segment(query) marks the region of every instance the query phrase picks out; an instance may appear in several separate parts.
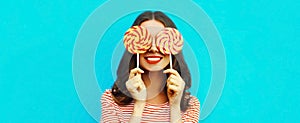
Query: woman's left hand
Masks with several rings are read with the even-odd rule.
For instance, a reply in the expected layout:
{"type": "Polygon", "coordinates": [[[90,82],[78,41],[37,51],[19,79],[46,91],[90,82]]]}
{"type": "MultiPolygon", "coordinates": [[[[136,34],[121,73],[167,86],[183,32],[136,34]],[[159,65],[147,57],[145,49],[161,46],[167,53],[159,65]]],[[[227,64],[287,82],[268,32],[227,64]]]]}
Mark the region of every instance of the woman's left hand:
{"type": "Polygon", "coordinates": [[[167,95],[169,99],[169,102],[171,106],[174,105],[180,106],[180,104],[183,92],[185,87],[185,83],[183,79],[182,79],[180,75],[176,70],[172,69],[168,69],[162,72],[164,73],[168,73],[170,74],[167,80],[167,95]]]}

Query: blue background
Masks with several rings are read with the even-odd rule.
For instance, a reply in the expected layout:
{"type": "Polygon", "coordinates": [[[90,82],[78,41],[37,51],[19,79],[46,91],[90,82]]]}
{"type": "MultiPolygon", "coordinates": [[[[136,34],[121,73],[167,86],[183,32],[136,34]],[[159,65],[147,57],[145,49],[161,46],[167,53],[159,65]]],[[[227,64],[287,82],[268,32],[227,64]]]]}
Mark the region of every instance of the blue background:
{"type": "MultiPolygon", "coordinates": [[[[246,0],[242,1],[234,0],[201,0],[196,2],[211,18],[221,35],[226,54],[227,64],[227,77],[222,96],[214,110],[202,123],[229,122],[284,122],[288,123],[297,121],[300,108],[298,104],[300,100],[300,84],[298,83],[300,79],[299,51],[300,17],[296,9],[300,7],[300,2],[294,0],[278,1],[267,0],[263,1],[246,0]]],[[[77,34],[87,17],[98,7],[103,4],[104,0],[76,1],[33,1],[25,1],[20,0],[11,2],[7,1],[0,3],[0,55],[0,122],[34,122],[42,123],[53,122],[92,122],[96,122],[85,110],[79,100],[74,86],[72,72],[72,60],[73,50],[77,34]]],[[[202,103],[209,85],[210,75],[209,57],[203,43],[198,45],[204,48],[198,58],[202,72],[200,89],[197,95],[202,103]]],[[[124,22],[131,24],[136,14],[135,13],[127,18],[123,18],[111,27],[111,31],[124,22]]],[[[183,28],[188,26],[178,18],[170,16],[183,28]]],[[[100,54],[107,54],[98,49],[96,59],[100,59],[100,54]]],[[[95,64],[97,73],[100,74],[99,64],[95,64]]],[[[104,87],[109,87],[112,82],[108,83],[104,87]]]]}

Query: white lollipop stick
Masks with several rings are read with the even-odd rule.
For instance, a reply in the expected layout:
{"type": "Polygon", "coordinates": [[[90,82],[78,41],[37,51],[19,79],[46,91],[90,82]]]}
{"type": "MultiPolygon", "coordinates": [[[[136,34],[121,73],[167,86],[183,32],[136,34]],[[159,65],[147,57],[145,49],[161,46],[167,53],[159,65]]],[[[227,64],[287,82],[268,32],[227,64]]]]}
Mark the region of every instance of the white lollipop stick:
{"type": "Polygon", "coordinates": [[[137,68],[139,68],[139,53],[137,53],[137,68]]]}
{"type": "Polygon", "coordinates": [[[170,69],[172,69],[172,55],[170,53],[170,58],[169,56],[170,62],[170,69]]]}

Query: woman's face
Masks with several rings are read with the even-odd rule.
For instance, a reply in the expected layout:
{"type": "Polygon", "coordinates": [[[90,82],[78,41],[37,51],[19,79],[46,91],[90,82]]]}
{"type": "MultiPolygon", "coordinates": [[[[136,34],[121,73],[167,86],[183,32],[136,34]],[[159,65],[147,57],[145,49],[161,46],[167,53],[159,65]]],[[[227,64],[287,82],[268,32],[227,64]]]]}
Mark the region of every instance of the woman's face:
{"type": "MultiPolygon", "coordinates": [[[[162,70],[168,65],[170,61],[169,59],[169,55],[164,55],[161,53],[160,53],[155,44],[155,39],[153,39],[152,44],[152,45],[148,51],[146,53],[140,54],[140,65],[145,69],[149,71],[158,71],[162,70]]],[[[140,26],[146,27],[149,32],[150,32],[152,37],[156,37],[155,36],[160,30],[164,28],[164,26],[161,22],[154,20],[150,20],[143,22],[140,26]]]]}

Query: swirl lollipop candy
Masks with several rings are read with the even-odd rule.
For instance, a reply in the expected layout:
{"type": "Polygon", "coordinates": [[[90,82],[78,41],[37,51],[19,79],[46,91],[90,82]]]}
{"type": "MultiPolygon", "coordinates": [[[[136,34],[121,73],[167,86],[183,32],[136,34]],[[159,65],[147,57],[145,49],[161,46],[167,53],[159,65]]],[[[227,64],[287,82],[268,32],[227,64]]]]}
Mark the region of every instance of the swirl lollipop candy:
{"type": "Polygon", "coordinates": [[[175,55],[175,54],[179,53],[182,49],[183,45],[183,38],[179,31],[174,28],[165,28],[159,32],[156,36],[156,45],[160,51],[161,53],[165,54],[169,54],[170,56],[170,67],[172,70],[172,61],[171,54],[175,55]]]}
{"type": "Polygon", "coordinates": [[[125,48],[131,53],[133,54],[137,54],[137,67],[139,67],[139,54],[141,53],[145,53],[151,46],[152,39],[150,34],[147,30],[147,29],[141,26],[134,26],[132,27],[126,31],[126,32],[123,39],[125,48]]]}

